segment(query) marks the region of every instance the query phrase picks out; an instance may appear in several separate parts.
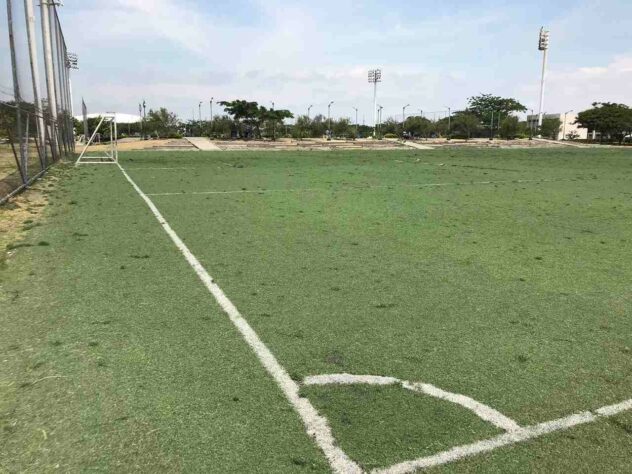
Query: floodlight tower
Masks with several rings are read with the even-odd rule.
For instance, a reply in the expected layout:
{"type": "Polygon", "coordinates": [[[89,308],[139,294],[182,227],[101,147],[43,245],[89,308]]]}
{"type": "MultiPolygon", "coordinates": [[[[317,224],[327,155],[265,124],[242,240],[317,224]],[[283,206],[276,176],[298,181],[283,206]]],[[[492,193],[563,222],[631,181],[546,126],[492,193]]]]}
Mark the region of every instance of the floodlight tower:
{"type": "Polygon", "coordinates": [[[330,113],[331,109],[331,105],[334,104],[334,101],[331,101],[328,105],[328,124],[330,135],[331,133],[331,117],[330,113]]]}
{"type": "Polygon", "coordinates": [[[541,79],[540,100],[539,104],[538,127],[541,127],[543,122],[544,95],[546,74],[547,60],[549,44],[549,36],[550,32],[546,30],[542,27],[540,31],[539,38],[539,42],[538,49],[543,52],[542,70],[541,79]]]}
{"type": "Polygon", "coordinates": [[[378,111],[377,110],[378,105],[377,104],[377,83],[381,82],[382,74],[381,69],[373,69],[368,71],[368,82],[374,84],[374,131],[373,136],[375,139],[377,131],[377,120],[378,122],[377,115],[378,111]]]}

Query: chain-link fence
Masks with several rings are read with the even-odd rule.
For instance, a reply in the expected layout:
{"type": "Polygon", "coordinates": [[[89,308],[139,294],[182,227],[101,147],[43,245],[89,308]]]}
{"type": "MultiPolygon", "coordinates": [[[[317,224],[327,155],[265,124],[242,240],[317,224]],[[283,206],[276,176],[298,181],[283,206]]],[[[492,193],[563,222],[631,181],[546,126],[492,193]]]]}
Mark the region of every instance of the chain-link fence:
{"type": "Polygon", "coordinates": [[[52,163],[74,152],[74,140],[70,72],[76,65],[76,57],[68,53],[54,0],[42,0],[36,5],[34,0],[6,0],[6,8],[0,8],[0,203],[26,187],[42,175],[52,163]]]}

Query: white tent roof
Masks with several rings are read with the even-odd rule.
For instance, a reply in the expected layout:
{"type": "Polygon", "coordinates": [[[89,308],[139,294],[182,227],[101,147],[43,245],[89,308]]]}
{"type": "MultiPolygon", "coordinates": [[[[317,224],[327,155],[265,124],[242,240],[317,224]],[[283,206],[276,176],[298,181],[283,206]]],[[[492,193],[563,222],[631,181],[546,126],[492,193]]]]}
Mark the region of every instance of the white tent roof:
{"type": "MultiPolygon", "coordinates": [[[[128,114],[124,113],[119,113],[115,113],[117,123],[122,124],[131,123],[135,123],[140,122],[140,117],[137,115],[128,114]]],[[[87,115],[88,118],[96,118],[106,114],[104,113],[92,113],[87,115]]],[[[81,122],[84,116],[80,115],[74,117],[81,122]]],[[[109,111],[108,114],[112,114],[109,111]]]]}

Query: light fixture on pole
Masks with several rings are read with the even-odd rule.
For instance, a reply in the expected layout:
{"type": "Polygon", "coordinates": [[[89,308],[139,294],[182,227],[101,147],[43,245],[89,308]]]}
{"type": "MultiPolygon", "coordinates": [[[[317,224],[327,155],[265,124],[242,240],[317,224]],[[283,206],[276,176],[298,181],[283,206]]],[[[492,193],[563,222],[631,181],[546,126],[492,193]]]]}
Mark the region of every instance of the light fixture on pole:
{"type": "Polygon", "coordinates": [[[377,107],[378,112],[377,117],[377,127],[379,131],[380,136],[381,134],[381,121],[383,106],[382,106],[378,104],[377,107]]]}
{"type": "Polygon", "coordinates": [[[199,111],[198,109],[199,114],[198,115],[200,123],[202,120],[201,112],[201,109],[203,102],[204,101],[200,101],[198,107],[199,111]]]}
{"type": "Polygon", "coordinates": [[[308,109],[307,110],[307,118],[310,119],[310,113],[311,109],[313,106],[314,105],[309,105],[308,109]]]}
{"type": "Polygon", "coordinates": [[[211,97],[210,102],[210,120],[212,123],[213,119],[213,103],[214,97],[211,97]]]}
{"type": "Polygon", "coordinates": [[[566,140],[566,130],[567,118],[567,114],[573,112],[573,110],[570,110],[566,112],[565,111],[564,116],[563,133],[562,140],[566,140]]]}
{"type": "Polygon", "coordinates": [[[541,81],[540,96],[539,106],[538,123],[538,127],[542,127],[543,119],[544,97],[546,74],[547,60],[549,44],[549,38],[550,32],[546,30],[542,27],[540,31],[538,49],[543,52],[542,65],[541,81]]]}
{"type": "Polygon", "coordinates": [[[373,135],[375,139],[377,131],[377,101],[376,103],[377,97],[377,83],[382,81],[382,73],[381,69],[373,69],[368,71],[368,82],[374,84],[374,95],[373,99],[374,105],[373,109],[374,111],[374,130],[373,135]]]}
{"type": "Polygon", "coordinates": [[[448,135],[447,140],[450,140],[451,138],[451,109],[450,107],[446,107],[448,111],[448,135]]]}
{"type": "Polygon", "coordinates": [[[402,118],[403,118],[402,122],[402,126],[404,125],[405,119],[406,118],[405,115],[405,109],[411,105],[409,104],[408,104],[404,106],[402,110],[402,118]]]}
{"type": "Polygon", "coordinates": [[[331,109],[331,105],[334,104],[334,101],[331,101],[328,105],[328,123],[329,133],[331,136],[331,117],[330,113],[331,109]]]}
{"type": "Polygon", "coordinates": [[[351,107],[355,110],[356,116],[356,121],[355,119],[356,125],[356,131],[355,135],[357,139],[358,135],[358,108],[356,107],[351,107]]]}

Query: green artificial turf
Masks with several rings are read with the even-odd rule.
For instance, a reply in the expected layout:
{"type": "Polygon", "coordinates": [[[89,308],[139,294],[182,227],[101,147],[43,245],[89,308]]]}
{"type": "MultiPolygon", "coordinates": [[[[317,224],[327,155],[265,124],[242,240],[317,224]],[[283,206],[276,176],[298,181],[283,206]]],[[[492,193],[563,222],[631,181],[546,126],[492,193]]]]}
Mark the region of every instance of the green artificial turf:
{"type": "MultiPolygon", "coordinates": [[[[523,424],[537,423],[632,398],[632,298],[630,294],[632,242],[632,155],[626,150],[443,150],[436,151],[181,153],[138,152],[121,154],[121,163],[149,197],[294,378],[340,372],[389,376],[427,383],[475,398],[523,424]]],[[[0,399],[2,468],[16,471],[59,466],[68,469],[272,472],[303,470],[327,471],[326,461],[303,430],[300,420],[118,169],[86,166],[72,173],[55,192],[44,225],[31,228],[26,247],[16,248],[2,276],[2,342],[4,394],[0,399]]],[[[459,407],[393,387],[323,387],[305,387],[302,392],[329,419],[339,445],[365,468],[381,467],[493,436],[499,431],[459,407]]],[[[631,458],[620,453],[630,447],[629,413],[619,417],[494,451],[437,470],[512,472],[552,471],[584,463],[617,472],[631,458]]]]}

